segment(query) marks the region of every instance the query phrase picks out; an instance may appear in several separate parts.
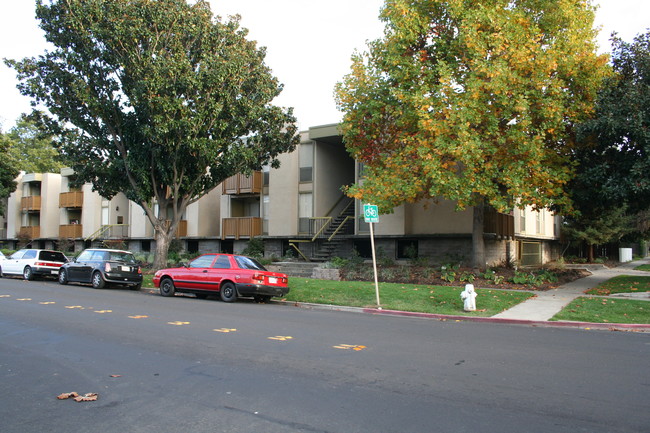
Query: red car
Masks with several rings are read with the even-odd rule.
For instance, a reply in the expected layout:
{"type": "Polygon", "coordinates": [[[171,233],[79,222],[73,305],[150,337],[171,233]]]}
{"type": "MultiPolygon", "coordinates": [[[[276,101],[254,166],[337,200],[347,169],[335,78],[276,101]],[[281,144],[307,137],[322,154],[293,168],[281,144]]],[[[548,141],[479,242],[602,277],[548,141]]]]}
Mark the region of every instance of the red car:
{"type": "Polygon", "coordinates": [[[204,254],[194,259],[183,267],[163,269],[156,272],[153,278],[154,285],[159,288],[162,296],[172,296],[177,292],[186,292],[193,293],[200,298],[204,298],[209,295],[219,293],[222,300],[226,302],[233,302],[239,297],[254,297],[257,302],[267,302],[274,296],[284,296],[289,292],[287,275],[268,271],[256,260],[245,256],[226,254],[204,254]]]}

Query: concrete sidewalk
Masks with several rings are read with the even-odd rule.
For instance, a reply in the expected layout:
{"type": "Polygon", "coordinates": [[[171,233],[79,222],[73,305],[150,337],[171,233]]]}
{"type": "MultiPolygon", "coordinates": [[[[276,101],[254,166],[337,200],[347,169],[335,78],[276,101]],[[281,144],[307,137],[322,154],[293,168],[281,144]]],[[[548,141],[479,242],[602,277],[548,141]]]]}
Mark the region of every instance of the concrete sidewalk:
{"type": "MultiPolygon", "coordinates": [[[[583,292],[597,286],[601,283],[619,275],[629,275],[650,276],[648,272],[633,270],[637,266],[650,263],[650,259],[644,259],[623,264],[614,268],[591,269],[592,275],[582,278],[561,286],[555,289],[544,292],[535,292],[536,296],[521,303],[510,309],[496,315],[491,318],[502,319],[540,321],[547,321],[560,311],[572,301],[581,296],[588,296],[583,292]]],[[[629,295],[629,297],[649,299],[648,292],[629,295]]]]}

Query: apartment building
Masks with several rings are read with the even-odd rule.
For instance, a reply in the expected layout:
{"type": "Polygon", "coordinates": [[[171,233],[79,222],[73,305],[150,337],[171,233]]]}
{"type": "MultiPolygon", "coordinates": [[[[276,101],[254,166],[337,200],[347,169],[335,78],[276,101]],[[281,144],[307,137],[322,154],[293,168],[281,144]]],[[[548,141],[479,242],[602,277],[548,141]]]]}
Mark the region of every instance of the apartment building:
{"type": "MultiPolygon", "coordinates": [[[[346,196],[341,188],[358,181],[362,176],[363,167],[346,152],[338,124],[313,127],[301,133],[301,141],[294,151],[280,156],[281,168],[233,176],[195,203],[187,207],[176,236],[184,249],[193,253],[213,251],[241,252],[253,237],[264,239],[265,255],[279,257],[291,255],[307,260],[325,260],[334,256],[346,257],[355,254],[370,258],[369,226],[361,218],[363,204],[346,196]]],[[[51,248],[64,245],[78,250],[91,245],[121,245],[134,251],[150,252],[155,250],[153,229],[142,209],[121,194],[110,200],[103,199],[88,184],[78,189],[70,187],[75,174],[69,169],[63,169],[61,173],[21,174],[18,179],[18,187],[8,200],[2,243],[7,247],[15,248],[19,242],[29,242],[36,247],[51,248]]],[[[454,202],[441,200],[406,204],[395,208],[393,214],[381,215],[374,229],[376,247],[379,255],[395,259],[406,259],[415,255],[428,258],[433,262],[470,261],[471,255],[472,209],[457,213],[454,202]]],[[[527,208],[506,214],[487,211],[484,226],[488,265],[509,261],[532,265],[550,261],[558,256],[560,218],[547,211],[538,212],[527,208]]],[[[156,207],[156,212],[170,212],[156,207]]]]}

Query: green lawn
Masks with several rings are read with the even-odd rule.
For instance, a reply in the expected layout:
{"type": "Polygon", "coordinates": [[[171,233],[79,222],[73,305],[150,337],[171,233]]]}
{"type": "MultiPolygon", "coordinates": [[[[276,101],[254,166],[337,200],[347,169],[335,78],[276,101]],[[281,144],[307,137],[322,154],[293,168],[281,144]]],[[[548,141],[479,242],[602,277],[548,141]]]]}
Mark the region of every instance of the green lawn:
{"type": "Polygon", "coordinates": [[[650,264],[643,264],[645,265],[641,265],[634,268],[636,270],[645,271],[649,271],[650,273],[650,264]]]}
{"type": "MultiPolygon", "coordinates": [[[[463,303],[460,297],[461,287],[415,285],[392,283],[379,283],[381,305],[383,309],[451,315],[465,315],[487,317],[494,315],[523,301],[534,295],[527,292],[484,289],[475,289],[478,295],[476,299],[477,312],[463,312],[463,303]]],[[[358,282],[319,280],[293,277],[289,281],[290,293],[284,298],[288,301],[359,307],[376,307],[376,298],[374,282],[358,282]]]]}
{"type": "Polygon", "coordinates": [[[587,294],[605,296],[617,293],[630,293],[650,291],[650,277],[621,275],[613,278],[586,292],[587,294]]]}
{"type": "Polygon", "coordinates": [[[596,298],[580,297],[571,303],[550,320],[577,321],[581,321],[595,323],[617,323],[640,324],[650,324],[650,301],[618,299],[596,298]]]}

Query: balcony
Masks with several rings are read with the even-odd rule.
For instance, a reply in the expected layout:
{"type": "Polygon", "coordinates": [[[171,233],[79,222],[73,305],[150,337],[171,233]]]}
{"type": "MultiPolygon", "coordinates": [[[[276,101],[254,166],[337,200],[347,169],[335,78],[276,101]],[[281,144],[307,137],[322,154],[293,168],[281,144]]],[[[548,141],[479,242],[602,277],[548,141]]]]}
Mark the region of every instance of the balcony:
{"type": "Polygon", "coordinates": [[[256,171],[249,176],[246,176],[242,174],[238,174],[227,179],[222,183],[222,193],[230,195],[247,194],[258,194],[262,192],[263,182],[263,176],[262,172],[256,171]]]}
{"type": "Polygon", "coordinates": [[[262,235],[263,219],[258,217],[241,217],[237,218],[226,218],[222,219],[222,239],[248,239],[262,235]]]}
{"type": "Polygon", "coordinates": [[[514,216],[497,212],[493,209],[486,209],[484,217],[484,233],[488,234],[496,234],[497,237],[514,239],[514,216]]]}
{"type": "Polygon", "coordinates": [[[60,225],[59,230],[59,238],[67,238],[74,239],[81,238],[83,230],[82,229],[83,226],[80,224],[72,224],[68,225],[60,225]]]}
{"type": "Polygon", "coordinates": [[[59,208],[81,208],[83,204],[83,192],[79,191],[72,192],[60,193],[59,202],[59,208]]]}
{"type": "Polygon", "coordinates": [[[41,207],[41,196],[28,196],[21,198],[21,211],[40,211],[41,207]]]}
{"type": "Polygon", "coordinates": [[[20,229],[19,233],[19,237],[24,238],[32,239],[36,239],[40,237],[40,226],[21,226],[20,229]]]}

